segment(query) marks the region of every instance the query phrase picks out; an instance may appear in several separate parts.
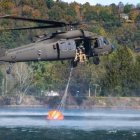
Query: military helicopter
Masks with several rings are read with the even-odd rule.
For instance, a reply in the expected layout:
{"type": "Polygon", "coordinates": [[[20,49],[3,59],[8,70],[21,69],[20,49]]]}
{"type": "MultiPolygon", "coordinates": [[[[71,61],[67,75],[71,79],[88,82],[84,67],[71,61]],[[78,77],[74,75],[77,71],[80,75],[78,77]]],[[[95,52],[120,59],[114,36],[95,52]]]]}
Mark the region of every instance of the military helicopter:
{"type": "MultiPolygon", "coordinates": [[[[71,30],[61,31],[57,31],[50,34],[46,34],[38,37],[38,39],[32,43],[27,45],[22,46],[17,48],[11,49],[6,50],[1,48],[0,53],[0,62],[8,62],[11,64],[18,62],[37,61],[54,61],[71,60],[71,66],[76,67],[78,63],[88,61],[88,58],[93,57],[93,63],[97,65],[100,62],[99,57],[100,55],[105,54],[111,53],[113,49],[113,47],[109,41],[104,37],[102,36],[98,36],[91,32],[79,29],[80,30],[75,30],[69,29],[71,30]]],[[[19,20],[38,23],[47,24],[43,26],[27,27],[4,29],[5,30],[22,30],[35,29],[56,28],[61,27],[72,28],[70,27],[80,24],[78,23],[68,23],[55,21],[40,19],[36,19],[24,17],[5,15],[6,16],[1,16],[0,19],[6,19],[19,20]]]]}

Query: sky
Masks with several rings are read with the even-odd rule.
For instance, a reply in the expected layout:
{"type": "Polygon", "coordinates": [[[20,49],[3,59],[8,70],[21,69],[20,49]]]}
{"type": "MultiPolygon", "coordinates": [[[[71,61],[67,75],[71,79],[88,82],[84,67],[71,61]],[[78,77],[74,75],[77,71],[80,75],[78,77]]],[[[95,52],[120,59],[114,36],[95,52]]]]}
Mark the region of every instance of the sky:
{"type": "Polygon", "coordinates": [[[67,2],[71,2],[75,1],[79,3],[83,4],[87,2],[88,2],[92,5],[96,5],[97,3],[100,4],[105,5],[109,5],[113,3],[118,4],[120,1],[124,3],[122,4],[128,4],[126,3],[131,4],[137,5],[136,4],[140,3],[140,0],[61,0],[67,2]]]}

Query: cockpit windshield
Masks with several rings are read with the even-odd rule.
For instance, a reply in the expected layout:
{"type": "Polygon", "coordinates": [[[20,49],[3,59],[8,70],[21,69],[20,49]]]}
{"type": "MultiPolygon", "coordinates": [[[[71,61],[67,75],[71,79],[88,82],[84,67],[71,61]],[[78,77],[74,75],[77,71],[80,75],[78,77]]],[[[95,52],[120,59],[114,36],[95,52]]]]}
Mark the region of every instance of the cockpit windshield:
{"type": "Polygon", "coordinates": [[[109,41],[104,37],[103,36],[103,41],[104,45],[109,45],[109,41]]]}

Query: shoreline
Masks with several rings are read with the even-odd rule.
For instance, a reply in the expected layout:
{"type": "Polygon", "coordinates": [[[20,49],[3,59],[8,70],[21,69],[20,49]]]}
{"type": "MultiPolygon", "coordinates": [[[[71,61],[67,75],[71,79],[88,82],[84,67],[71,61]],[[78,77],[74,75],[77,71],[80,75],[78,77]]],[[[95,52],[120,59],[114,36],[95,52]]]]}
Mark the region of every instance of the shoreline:
{"type": "MultiPolygon", "coordinates": [[[[86,107],[88,108],[83,107],[79,107],[75,106],[76,107],[67,107],[63,108],[67,110],[68,108],[68,110],[71,109],[71,110],[74,109],[86,110],[99,109],[112,109],[110,110],[121,109],[122,110],[126,109],[130,110],[128,109],[135,110],[140,110],[140,106],[130,107],[128,106],[124,107],[112,106],[106,107],[100,106],[86,107]]],[[[0,106],[0,108],[45,108],[46,107],[48,109],[54,109],[56,108],[52,108],[44,105],[4,105],[0,106]]]]}
{"type": "MultiPolygon", "coordinates": [[[[136,109],[140,110],[140,97],[88,97],[85,99],[80,98],[82,97],[67,97],[67,100],[65,105],[65,109],[86,109],[84,110],[99,108],[117,109],[136,109]]],[[[52,108],[56,109],[59,103],[61,98],[60,97],[56,99],[56,97],[38,97],[27,95],[25,96],[24,96],[21,103],[19,104],[17,104],[17,97],[15,96],[0,96],[0,105],[1,109],[3,107],[23,108],[25,107],[34,108],[45,107],[49,109],[52,108]]]]}

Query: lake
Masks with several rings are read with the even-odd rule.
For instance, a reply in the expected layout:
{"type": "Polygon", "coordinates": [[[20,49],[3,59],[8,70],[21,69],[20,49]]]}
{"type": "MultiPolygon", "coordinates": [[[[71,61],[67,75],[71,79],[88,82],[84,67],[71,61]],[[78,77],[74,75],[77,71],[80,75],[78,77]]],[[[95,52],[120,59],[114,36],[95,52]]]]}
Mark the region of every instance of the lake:
{"type": "Polygon", "coordinates": [[[65,118],[63,121],[50,121],[46,119],[47,115],[48,109],[44,107],[30,108],[12,108],[4,107],[0,109],[0,140],[140,140],[140,110],[120,109],[103,109],[99,108],[91,110],[64,110],[64,114],[65,118]]]}

